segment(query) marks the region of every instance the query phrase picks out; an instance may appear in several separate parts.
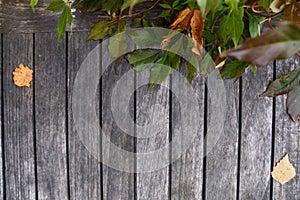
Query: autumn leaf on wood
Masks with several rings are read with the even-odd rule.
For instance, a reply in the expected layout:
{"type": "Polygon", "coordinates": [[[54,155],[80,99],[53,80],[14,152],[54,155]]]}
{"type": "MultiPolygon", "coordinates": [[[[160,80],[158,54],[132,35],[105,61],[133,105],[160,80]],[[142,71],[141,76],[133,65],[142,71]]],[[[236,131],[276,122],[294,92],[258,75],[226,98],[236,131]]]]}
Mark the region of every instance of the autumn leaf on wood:
{"type": "Polygon", "coordinates": [[[170,28],[174,30],[177,29],[189,30],[187,29],[191,28],[191,32],[194,44],[195,45],[192,47],[192,51],[196,54],[201,56],[203,45],[202,33],[204,29],[204,24],[205,20],[206,19],[202,18],[200,10],[195,9],[191,10],[188,6],[187,8],[180,12],[180,13],[177,18],[172,24],[170,28]]]}
{"type": "Polygon", "coordinates": [[[267,89],[261,96],[275,97],[276,96],[289,93],[292,90],[299,84],[300,80],[300,69],[295,69],[297,70],[294,70],[285,75],[278,78],[272,82],[270,84],[267,89]]]}
{"type": "Polygon", "coordinates": [[[30,87],[30,83],[32,80],[33,69],[32,71],[28,66],[24,66],[23,64],[20,64],[19,67],[16,68],[13,73],[13,78],[15,85],[19,86],[20,87],[25,86],[30,87]]]}
{"type": "Polygon", "coordinates": [[[296,171],[292,164],[290,162],[288,156],[288,154],[286,154],[273,169],[272,173],[271,174],[274,179],[283,185],[284,184],[286,183],[296,176],[296,171]]]}

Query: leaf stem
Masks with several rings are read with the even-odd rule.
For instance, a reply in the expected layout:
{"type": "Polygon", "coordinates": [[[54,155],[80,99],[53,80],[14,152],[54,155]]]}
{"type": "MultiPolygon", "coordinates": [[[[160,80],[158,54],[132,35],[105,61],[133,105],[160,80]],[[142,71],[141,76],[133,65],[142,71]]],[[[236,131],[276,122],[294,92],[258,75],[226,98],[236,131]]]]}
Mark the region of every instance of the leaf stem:
{"type": "Polygon", "coordinates": [[[147,9],[139,12],[127,15],[122,16],[120,19],[131,17],[135,17],[147,12],[153,9],[160,1],[161,0],[157,0],[154,4],[147,9]]]}

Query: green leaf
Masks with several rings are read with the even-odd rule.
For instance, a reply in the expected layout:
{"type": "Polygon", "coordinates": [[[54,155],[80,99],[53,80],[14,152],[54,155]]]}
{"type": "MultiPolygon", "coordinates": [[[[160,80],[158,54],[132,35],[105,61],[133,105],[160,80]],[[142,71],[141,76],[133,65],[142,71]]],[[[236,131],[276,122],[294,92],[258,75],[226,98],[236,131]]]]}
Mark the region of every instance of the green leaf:
{"type": "Polygon", "coordinates": [[[198,5],[200,9],[202,16],[203,17],[205,17],[211,10],[216,8],[217,7],[221,4],[222,4],[221,0],[197,0],[198,5]]]}
{"type": "Polygon", "coordinates": [[[160,4],[158,5],[165,9],[170,9],[172,7],[168,4],[160,4]]]}
{"type": "Polygon", "coordinates": [[[150,90],[158,84],[162,83],[174,70],[175,69],[179,66],[180,62],[180,56],[177,55],[170,52],[165,52],[162,56],[154,65],[151,69],[150,72],[150,78],[148,90],[150,90]]]}
{"type": "Polygon", "coordinates": [[[63,7],[64,6],[66,5],[66,2],[62,0],[51,0],[50,4],[49,5],[45,10],[49,10],[55,12],[59,12],[63,7]]]}
{"type": "Polygon", "coordinates": [[[189,62],[187,62],[186,67],[187,67],[188,75],[188,82],[191,84],[193,80],[194,76],[194,74],[195,74],[197,70],[197,66],[196,66],[189,62]]]}
{"type": "Polygon", "coordinates": [[[258,5],[263,7],[264,9],[268,9],[272,1],[273,0],[259,0],[258,3],[258,5]]]}
{"type": "Polygon", "coordinates": [[[197,0],[198,5],[200,9],[202,16],[203,18],[206,10],[207,0],[197,0]]]}
{"type": "MultiPolygon", "coordinates": [[[[77,7],[80,3],[80,5],[82,8],[82,10],[89,12],[94,12],[100,9],[101,9],[105,2],[105,0],[79,0],[79,2],[75,0],[72,4],[72,8],[77,7]]],[[[119,1],[117,2],[122,2],[120,1],[119,1]]]]}
{"type": "Polygon", "coordinates": [[[235,46],[237,46],[243,32],[244,26],[243,18],[244,14],[244,9],[242,8],[237,8],[239,9],[234,9],[230,11],[228,15],[227,15],[221,20],[220,25],[219,32],[220,38],[224,41],[228,40],[227,39],[227,37],[231,38],[234,43],[235,46]]]}
{"type": "Polygon", "coordinates": [[[126,30],[126,21],[123,21],[119,23],[118,28],[115,35],[109,39],[109,41],[108,48],[110,53],[112,57],[117,58],[125,54],[127,49],[126,39],[123,32],[126,30]]]}
{"type": "MultiPolygon", "coordinates": [[[[124,0],[124,2],[121,7],[121,9],[122,11],[128,8],[129,8],[129,12],[131,15],[133,7],[137,4],[147,1],[148,0],[124,0]]],[[[111,1],[114,2],[116,1],[111,1]]]]}
{"type": "Polygon", "coordinates": [[[134,18],[133,23],[133,25],[137,25],[141,23],[142,18],[134,18]]]}
{"type": "Polygon", "coordinates": [[[178,4],[179,6],[180,0],[175,0],[172,4],[172,6],[173,8],[177,6],[178,4]]]}
{"type": "Polygon", "coordinates": [[[239,0],[225,0],[225,3],[233,10],[238,8],[239,0]]]}
{"type": "Polygon", "coordinates": [[[67,23],[69,19],[69,15],[71,15],[71,11],[69,7],[65,7],[65,8],[61,14],[59,18],[58,27],[58,36],[57,41],[60,41],[61,38],[65,32],[67,23]]]}
{"type": "MultiPolygon", "coordinates": [[[[109,1],[104,1],[102,4],[103,4],[102,7],[102,9],[100,10],[105,11],[110,11],[112,13],[119,11],[121,8],[122,10],[123,2],[124,1],[118,0],[119,1],[107,0],[109,1]]],[[[101,2],[102,1],[96,0],[89,0],[91,1],[97,3],[95,2],[100,2],[101,5],[101,2]]]]}
{"type": "Polygon", "coordinates": [[[135,30],[127,31],[127,33],[130,38],[136,45],[141,46],[151,47],[152,46],[160,46],[161,42],[162,39],[164,35],[158,35],[153,31],[149,29],[142,29],[138,30],[135,30]]]}
{"type": "Polygon", "coordinates": [[[131,1],[132,0],[124,0],[123,5],[122,3],[121,11],[122,11],[130,7],[131,1]]]}
{"type": "Polygon", "coordinates": [[[126,31],[126,21],[121,21],[118,25],[118,27],[116,31],[116,33],[120,33],[126,31]]]}
{"type": "Polygon", "coordinates": [[[69,26],[70,26],[72,32],[72,24],[73,18],[72,13],[70,7],[67,7],[67,21],[69,26]]]}
{"type": "Polygon", "coordinates": [[[260,24],[265,18],[266,17],[254,15],[250,14],[248,14],[249,18],[248,17],[249,21],[249,32],[251,37],[253,38],[258,36],[262,27],[262,24],[260,24]]]}
{"type": "Polygon", "coordinates": [[[105,20],[107,21],[100,21],[95,24],[90,31],[89,35],[86,40],[99,40],[105,38],[107,36],[112,34],[113,29],[115,26],[116,22],[115,21],[111,21],[105,20]]]}
{"type": "Polygon", "coordinates": [[[142,23],[143,27],[149,27],[150,26],[148,21],[146,19],[142,19],[142,23]]]}
{"type": "Polygon", "coordinates": [[[211,54],[206,54],[204,58],[202,60],[200,64],[200,73],[205,77],[206,77],[216,69],[215,66],[215,64],[211,56],[209,55],[211,54]]]}
{"type": "Polygon", "coordinates": [[[166,17],[170,15],[170,10],[163,10],[160,14],[160,15],[156,17],[159,18],[166,17]]]}
{"type": "Polygon", "coordinates": [[[160,50],[144,49],[140,49],[126,55],[126,58],[128,62],[132,65],[134,70],[138,71],[142,71],[146,68],[152,65],[157,58],[157,57],[160,52],[160,50]]]}
{"type": "Polygon", "coordinates": [[[254,64],[253,66],[252,64],[251,69],[254,75],[258,74],[257,73],[257,68],[254,64]]]}
{"type": "Polygon", "coordinates": [[[233,61],[226,63],[221,69],[219,77],[223,79],[233,79],[233,78],[237,79],[241,77],[245,71],[245,70],[248,66],[249,65],[245,62],[237,60],[233,60],[233,61]]]}
{"type": "Polygon", "coordinates": [[[267,89],[262,95],[263,96],[274,97],[280,95],[285,94],[291,91],[296,85],[300,83],[300,69],[297,69],[277,79],[270,84],[267,89]]]}
{"type": "Polygon", "coordinates": [[[287,110],[289,114],[293,120],[293,121],[298,122],[300,121],[300,84],[298,84],[293,90],[288,93],[287,98],[287,110]]]}
{"type": "Polygon", "coordinates": [[[33,13],[35,10],[35,6],[37,5],[38,1],[39,0],[30,0],[30,4],[32,8],[33,13]]]}
{"type": "Polygon", "coordinates": [[[236,58],[258,66],[264,66],[276,59],[284,59],[289,57],[295,53],[300,49],[300,27],[289,23],[286,23],[278,28],[277,28],[270,32],[263,34],[256,38],[251,39],[247,39],[244,43],[240,45],[236,48],[228,51],[222,54],[222,56],[232,56],[236,58]]]}

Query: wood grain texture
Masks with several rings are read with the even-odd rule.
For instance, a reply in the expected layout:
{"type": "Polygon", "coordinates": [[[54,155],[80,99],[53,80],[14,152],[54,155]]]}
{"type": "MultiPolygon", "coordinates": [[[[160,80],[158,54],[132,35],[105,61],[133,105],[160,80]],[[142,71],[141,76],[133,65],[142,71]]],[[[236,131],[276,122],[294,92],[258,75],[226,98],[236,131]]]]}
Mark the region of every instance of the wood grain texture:
{"type": "MultiPolygon", "coordinates": [[[[112,100],[123,101],[122,97],[125,93],[118,93],[120,99],[113,99],[113,91],[123,75],[130,70],[129,64],[123,60],[118,65],[118,76],[115,72],[114,65],[116,63],[107,63],[110,64],[104,71],[104,62],[111,59],[110,53],[107,50],[107,43],[104,43],[102,51],[102,93],[102,138],[106,137],[111,144],[106,148],[107,143],[102,145],[103,157],[107,158],[109,163],[110,162],[115,165],[114,168],[106,163],[103,166],[103,200],[120,199],[134,199],[134,174],[129,172],[134,170],[134,157],[126,157],[119,154],[115,154],[112,150],[113,144],[121,150],[128,152],[134,152],[134,138],[125,131],[120,128],[116,122],[116,116],[112,116],[117,113],[112,113],[112,106],[111,104],[112,100]],[[120,167],[121,169],[115,169],[120,167]]],[[[126,83],[127,88],[133,90],[134,88],[134,80],[132,79],[126,83]]],[[[131,130],[133,130],[134,123],[129,124],[131,130]]],[[[130,102],[126,102],[128,106],[130,102]]],[[[101,142],[105,142],[104,138],[101,142]]]]}
{"type": "Polygon", "coordinates": [[[239,198],[243,200],[246,199],[269,199],[270,191],[270,182],[271,178],[270,175],[272,135],[272,99],[270,98],[258,97],[264,91],[268,84],[273,78],[273,70],[272,64],[268,66],[259,68],[255,77],[249,68],[243,77],[242,94],[242,124],[241,137],[240,174],[239,198]]]}
{"type": "Polygon", "coordinates": [[[56,34],[40,33],[35,36],[35,62],[35,88],[36,124],[37,156],[38,199],[68,199],[67,155],[67,146],[66,136],[67,132],[66,127],[66,51],[65,37],[59,44],[56,40],[56,34]]]}
{"type": "MultiPolygon", "coordinates": [[[[237,189],[238,143],[238,100],[239,96],[238,89],[238,82],[234,83],[231,79],[230,81],[223,81],[224,88],[220,87],[220,90],[225,89],[223,98],[219,96],[208,96],[208,106],[207,111],[208,115],[207,122],[208,129],[212,129],[212,132],[207,134],[207,143],[206,147],[207,151],[212,150],[207,152],[206,161],[206,190],[205,194],[206,199],[236,199],[237,189]],[[220,115],[224,115],[220,112],[224,112],[225,120],[219,119],[220,115]],[[212,142],[213,146],[211,149],[209,142],[211,140],[217,143],[212,142]],[[223,128],[219,129],[219,123],[223,123],[223,128]],[[216,97],[215,101],[211,99],[216,97]],[[216,100],[217,99],[223,99],[220,101],[216,100]],[[221,129],[223,132],[218,133],[221,129]]],[[[208,95],[211,90],[216,90],[213,88],[208,88],[208,95]]],[[[218,95],[222,93],[222,91],[218,91],[218,95]]]]}
{"type": "MultiPolygon", "coordinates": [[[[101,165],[100,161],[95,158],[87,149],[84,145],[80,138],[78,134],[73,120],[72,105],[72,97],[73,87],[76,75],[82,63],[89,53],[99,42],[83,42],[87,36],[87,32],[77,32],[68,37],[69,44],[68,49],[68,111],[69,155],[70,179],[70,199],[83,199],[92,200],[101,199],[101,190],[102,186],[101,173],[101,165]]],[[[100,50],[99,52],[99,59],[100,57],[100,50]]]]}
{"type": "MultiPolygon", "coordinates": [[[[300,187],[300,135],[299,133],[300,127],[299,123],[292,121],[288,115],[286,111],[286,95],[276,97],[276,110],[275,133],[275,140],[274,165],[288,152],[290,161],[296,169],[297,175],[289,182],[284,185],[284,199],[295,200],[300,199],[300,193],[299,195],[300,187]]],[[[300,61],[299,57],[295,56],[283,61],[277,61],[276,65],[276,69],[277,77],[279,77],[289,72],[289,71],[299,67],[300,61]]],[[[281,184],[273,180],[273,199],[283,199],[282,194],[281,188],[281,184]]]]}
{"type": "MultiPolygon", "coordinates": [[[[9,32],[17,33],[25,33],[48,32],[56,32],[58,23],[59,13],[55,13],[44,9],[49,5],[50,0],[41,1],[40,0],[33,14],[29,1],[25,0],[2,0],[1,4],[0,21],[0,33],[11,33],[9,32]]],[[[75,12],[75,18],[73,22],[73,31],[86,31],[90,29],[94,23],[100,19],[105,17],[104,13],[92,13],[82,12],[79,10],[75,12]]]]}
{"type": "MultiPolygon", "coordinates": [[[[4,147],[3,142],[3,133],[4,133],[2,129],[3,127],[3,117],[4,113],[2,111],[3,106],[2,108],[3,103],[2,99],[3,89],[3,73],[4,75],[3,71],[2,60],[2,56],[1,56],[0,61],[1,64],[0,69],[1,76],[0,77],[0,84],[1,82],[0,89],[1,93],[0,94],[0,108],[1,112],[0,117],[0,145],[1,143],[0,150],[0,199],[4,199],[4,181],[5,183],[4,176],[5,176],[4,173],[3,164],[5,163],[3,155],[3,151],[4,147]]],[[[1,55],[2,55],[2,49],[3,45],[2,40],[2,35],[1,33],[1,35],[0,47],[1,45],[0,54],[1,55]]]]}
{"type": "Polygon", "coordinates": [[[137,86],[142,86],[136,89],[136,121],[137,127],[136,137],[137,135],[136,144],[136,151],[139,156],[136,161],[137,177],[137,199],[141,200],[152,199],[168,199],[169,189],[169,168],[168,164],[169,156],[169,148],[166,148],[164,152],[159,152],[159,150],[165,147],[169,144],[169,135],[170,131],[169,124],[169,112],[170,107],[169,100],[169,78],[166,79],[161,86],[157,86],[149,92],[148,89],[148,85],[140,85],[147,83],[149,79],[149,70],[136,74],[137,86]],[[155,152],[153,157],[147,157],[147,154],[155,152]],[[167,165],[161,165],[161,159],[166,162],[167,165]]]}
{"type": "MultiPolygon", "coordinates": [[[[57,32],[57,28],[59,16],[60,13],[53,13],[55,12],[44,10],[49,4],[50,0],[41,0],[37,5],[33,14],[30,4],[30,1],[26,0],[1,0],[0,15],[0,33],[27,33],[50,32],[57,32]]],[[[102,20],[111,18],[104,12],[97,11],[92,13],[83,11],[78,8],[74,13],[75,17],[73,21],[72,30],[75,31],[89,31],[95,23],[102,19],[102,20]]],[[[151,18],[153,22],[157,24],[163,21],[152,18],[159,15],[161,11],[159,7],[152,10],[150,15],[146,19],[151,18]]],[[[137,5],[135,11],[143,10],[149,8],[152,4],[144,4],[140,6],[137,5]]],[[[124,18],[129,24],[133,20],[130,18],[124,18]]],[[[69,27],[66,29],[69,30],[69,27]]]]}
{"type": "Polygon", "coordinates": [[[12,73],[17,66],[21,63],[32,68],[33,66],[33,36],[30,34],[12,34],[3,36],[3,75],[3,96],[4,100],[3,104],[4,108],[4,142],[5,166],[6,198],[9,199],[35,199],[36,194],[35,187],[35,178],[34,143],[33,116],[33,97],[30,93],[28,88],[15,86],[12,79],[12,73]]]}
{"type": "MultiPolygon", "coordinates": [[[[204,95],[205,97],[204,88],[205,82],[203,78],[198,71],[194,78],[192,86],[194,95],[197,97],[199,110],[193,110],[197,108],[190,106],[187,111],[198,121],[199,126],[196,131],[197,135],[192,141],[192,142],[187,149],[182,149],[182,154],[180,158],[172,163],[171,184],[171,199],[177,200],[184,199],[196,200],[197,199],[202,199],[203,170],[203,164],[204,148],[203,144],[204,134],[204,95]]],[[[179,94],[173,93],[172,98],[172,138],[179,137],[183,139],[187,136],[184,130],[183,125],[184,121],[183,120],[183,112],[181,111],[182,107],[178,98],[184,98],[185,100],[185,95],[187,95],[187,88],[184,87],[179,90],[179,94]]],[[[179,71],[186,77],[187,72],[185,66],[180,66],[179,71]]],[[[173,75],[172,78],[172,92],[175,88],[175,80],[173,75]]],[[[172,151],[175,148],[180,148],[178,144],[172,145],[172,151]]],[[[194,130],[197,127],[193,127],[194,130]]],[[[172,156],[172,160],[174,159],[172,156]]]]}

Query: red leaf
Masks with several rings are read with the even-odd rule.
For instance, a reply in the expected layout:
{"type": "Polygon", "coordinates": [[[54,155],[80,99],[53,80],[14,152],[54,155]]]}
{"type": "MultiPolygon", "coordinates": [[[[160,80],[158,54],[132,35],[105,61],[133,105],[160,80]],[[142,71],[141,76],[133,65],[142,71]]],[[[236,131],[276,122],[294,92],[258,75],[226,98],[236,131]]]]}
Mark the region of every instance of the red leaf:
{"type": "Polygon", "coordinates": [[[244,43],[240,45],[236,48],[228,51],[222,54],[222,56],[231,56],[236,58],[258,66],[264,66],[276,59],[284,59],[289,57],[297,52],[300,48],[300,28],[292,23],[283,23],[282,26],[253,39],[247,39],[244,43]]]}

